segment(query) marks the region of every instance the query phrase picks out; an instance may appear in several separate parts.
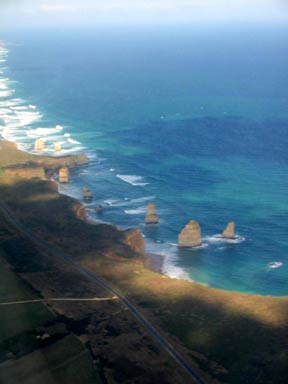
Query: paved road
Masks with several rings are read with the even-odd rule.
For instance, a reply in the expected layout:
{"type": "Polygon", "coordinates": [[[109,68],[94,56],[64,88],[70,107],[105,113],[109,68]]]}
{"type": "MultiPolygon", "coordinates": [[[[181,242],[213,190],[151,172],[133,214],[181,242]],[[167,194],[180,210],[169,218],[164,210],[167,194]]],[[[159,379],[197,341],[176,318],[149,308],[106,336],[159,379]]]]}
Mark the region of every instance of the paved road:
{"type": "Polygon", "coordinates": [[[193,381],[198,384],[207,384],[204,380],[184,359],[176,350],[154,327],[136,308],[134,305],[118,292],[106,281],[93,273],[87,270],[57,247],[45,241],[36,235],[32,233],[17,220],[9,209],[3,204],[0,205],[0,210],[7,220],[21,232],[24,234],[34,242],[43,248],[46,253],[48,248],[49,251],[53,251],[53,253],[69,264],[75,267],[81,274],[85,276],[91,281],[104,288],[118,298],[132,314],[145,328],[152,337],[158,341],[158,342],[171,356],[190,376],[193,381]]]}

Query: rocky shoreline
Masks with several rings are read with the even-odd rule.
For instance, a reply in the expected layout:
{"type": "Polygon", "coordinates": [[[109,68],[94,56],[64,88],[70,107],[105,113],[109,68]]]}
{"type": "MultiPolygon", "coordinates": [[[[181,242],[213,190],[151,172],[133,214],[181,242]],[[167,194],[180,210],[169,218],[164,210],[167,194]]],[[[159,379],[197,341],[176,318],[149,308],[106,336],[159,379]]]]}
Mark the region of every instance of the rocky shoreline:
{"type": "MultiPolygon", "coordinates": [[[[60,248],[84,268],[106,280],[132,302],[168,339],[199,372],[203,373],[208,383],[258,384],[285,383],[288,375],[285,359],[287,340],[287,297],[256,296],[206,287],[196,283],[174,279],[161,275],[161,256],[154,255],[143,256],[144,240],[139,230],[123,231],[113,225],[103,224],[91,225],[87,219],[83,205],[75,199],[58,193],[56,182],[49,181],[52,171],[63,165],[63,159],[54,160],[40,159],[45,170],[45,180],[30,174],[31,178],[9,173],[13,166],[28,172],[29,168],[39,164],[34,156],[17,150],[14,144],[0,141],[0,199],[23,225],[53,247],[60,248]],[[243,380],[243,367],[245,367],[245,377],[243,380]]],[[[84,304],[70,306],[58,303],[52,306],[57,312],[80,324],[79,338],[90,346],[94,360],[99,361],[103,357],[101,365],[108,381],[109,369],[116,373],[124,369],[118,363],[125,356],[125,367],[133,366],[133,378],[150,377],[149,383],[160,382],[155,374],[165,359],[153,343],[122,309],[108,303],[94,310],[92,305],[84,304]]],[[[80,295],[92,288],[91,284],[81,280],[64,266],[60,265],[55,255],[38,255],[35,248],[17,234],[10,239],[3,228],[4,239],[1,243],[13,268],[45,297],[60,291],[80,295]],[[57,272],[50,265],[52,261],[57,267],[57,272]]],[[[165,368],[165,383],[190,383],[178,372],[172,373],[165,368]]],[[[83,158],[77,157],[81,166],[83,158]]],[[[125,378],[127,370],[121,371],[125,378]]],[[[75,157],[71,165],[76,166],[75,157]]]]}
{"type": "MultiPolygon", "coordinates": [[[[58,187],[52,176],[58,171],[66,167],[69,169],[88,165],[89,161],[85,154],[70,155],[53,157],[33,154],[19,150],[16,144],[5,140],[0,140],[0,156],[7,151],[11,152],[8,160],[7,156],[2,156],[0,163],[5,174],[11,177],[16,176],[27,179],[37,178],[48,181],[54,185],[54,189],[58,191],[58,187]],[[12,159],[15,158],[16,162],[12,159]]],[[[139,229],[132,228],[122,232],[125,234],[125,241],[130,248],[144,258],[144,265],[152,271],[162,274],[162,269],[164,261],[164,256],[145,252],[145,241],[139,229]]],[[[76,216],[81,219],[92,225],[96,225],[98,223],[89,219],[88,220],[84,205],[79,200],[75,199],[75,203],[73,207],[76,216]]],[[[110,222],[103,225],[113,226],[110,222]]]]}
{"type": "MultiPolygon", "coordinates": [[[[18,177],[26,179],[38,179],[49,182],[53,187],[54,190],[58,192],[58,186],[52,177],[57,173],[66,168],[68,173],[71,168],[81,167],[87,165],[89,161],[86,155],[82,154],[53,157],[33,154],[19,150],[16,144],[5,140],[0,140],[0,166],[7,177],[18,177]]],[[[149,258],[149,255],[145,255],[145,242],[140,230],[138,229],[132,228],[122,232],[124,235],[124,242],[135,252],[145,258],[149,258]]],[[[78,199],[74,199],[73,209],[75,216],[89,224],[94,225],[98,223],[88,219],[84,205],[78,199]]],[[[154,270],[153,266],[155,263],[155,270],[159,271],[159,265],[154,262],[149,263],[149,268],[154,270]]],[[[101,224],[116,228],[113,224],[101,223],[101,224]]],[[[119,227],[116,229],[122,231],[119,227]]]]}

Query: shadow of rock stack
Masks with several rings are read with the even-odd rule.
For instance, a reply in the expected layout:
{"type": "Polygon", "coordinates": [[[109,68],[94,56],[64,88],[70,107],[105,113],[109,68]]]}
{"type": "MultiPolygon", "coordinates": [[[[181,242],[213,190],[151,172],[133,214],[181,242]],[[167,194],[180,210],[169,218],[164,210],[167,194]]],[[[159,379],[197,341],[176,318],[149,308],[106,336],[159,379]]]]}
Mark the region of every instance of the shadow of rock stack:
{"type": "Polygon", "coordinates": [[[68,183],[69,181],[69,171],[68,167],[64,166],[59,169],[59,182],[62,183],[68,183]]]}
{"type": "Polygon", "coordinates": [[[229,222],[225,230],[223,231],[222,236],[223,238],[230,239],[234,239],[235,237],[235,223],[233,222],[229,222]]]}
{"type": "Polygon", "coordinates": [[[180,247],[187,248],[200,246],[202,243],[201,232],[200,227],[197,221],[192,220],[187,224],[181,232],[178,237],[178,246],[180,247]]]}
{"type": "Polygon", "coordinates": [[[45,143],[42,139],[38,139],[35,141],[34,148],[36,151],[40,151],[45,150],[45,143]]]}
{"type": "Polygon", "coordinates": [[[150,224],[157,224],[159,223],[159,219],[155,209],[155,205],[154,202],[149,202],[147,212],[145,219],[145,224],[149,225],[150,224]]]}

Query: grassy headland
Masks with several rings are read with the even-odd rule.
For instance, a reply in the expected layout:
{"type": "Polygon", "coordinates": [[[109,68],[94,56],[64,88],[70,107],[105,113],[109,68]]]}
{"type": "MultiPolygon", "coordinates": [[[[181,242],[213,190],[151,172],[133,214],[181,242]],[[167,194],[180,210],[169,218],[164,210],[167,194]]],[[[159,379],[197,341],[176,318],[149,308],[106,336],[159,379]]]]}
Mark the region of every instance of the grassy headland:
{"type": "MultiPolygon", "coordinates": [[[[144,268],[142,256],[134,252],[125,242],[124,233],[117,228],[107,225],[92,225],[76,216],[75,212],[78,202],[71,198],[59,194],[52,183],[35,179],[25,180],[3,174],[0,180],[0,198],[22,224],[53,247],[64,251],[88,269],[107,280],[133,303],[168,339],[185,358],[205,376],[208,383],[255,384],[285,384],[288,380],[288,321],[288,297],[257,296],[225,291],[206,287],[199,284],[168,278],[144,268]]],[[[160,348],[119,304],[108,302],[100,304],[53,304],[53,310],[68,319],[72,328],[88,346],[104,382],[120,383],[191,383],[190,379],[183,374],[160,348]]],[[[108,295],[96,287],[92,286],[69,267],[58,260],[55,252],[31,251],[35,246],[16,231],[12,241],[4,237],[0,245],[5,252],[6,259],[16,272],[45,297],[53,292],[66,292],[81,295],[94,293],[108,295]],[[27,252],[23,254],[23,240],[26,245],[27,252]]],[[[6,158],[5,162],[0,161],[0,166],[18,165],[19,157],[32,156],[24,153],[17,154],[13,164],[13,152],[5,146],[0,151],[0,158],[6,158]]],[[[3,231],[10,225],[3,220],[3,231]]]]}

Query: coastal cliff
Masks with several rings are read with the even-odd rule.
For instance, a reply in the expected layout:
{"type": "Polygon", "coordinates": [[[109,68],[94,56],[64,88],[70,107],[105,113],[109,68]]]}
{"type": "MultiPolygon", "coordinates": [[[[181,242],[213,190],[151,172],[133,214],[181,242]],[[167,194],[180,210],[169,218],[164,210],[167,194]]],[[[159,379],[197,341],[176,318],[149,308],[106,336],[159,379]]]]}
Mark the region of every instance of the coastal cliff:
{"type": "Polygon", "coordinates": [[[33,168],[42,167],[46,173],[50,174],[56,171],[62,167],[66,167],[71,168],[84,165],[88,163],[88,157],[84,154],[79,154],[66,156],[52,157],[39,155],[35,155],[30,153],[24,152],[18,149],[15,143],[10,142],[2,140],[0,142],[0,167],[9,169],[11,167],[15,169],[15,166],[25,166],[27,171],[28,168],[33,168]]]}
{"type": "Polygon", "coordinates": [[[46,176],[44,168],[39,166],[31,166],[23,165],[22,167],[18,166],[9,167],[5,169],[4,170],[5,175],[10,176],[16,176],[28,179],[34,178],[38,178],[44,180],[46,179],[46,176]]]}
{"type": "Polygon", "coordinates": [[[124,242],[134,251],[137,253],[142,254],[146,253],[145,252],[145,242],[142,234],[140,230],[138,229],[131,229],[124,232],[125,236],[124,242]]]}
{"type": "Polygon", "coordinates": [[[87,216],[85,208],[80,202],[76,201],[72,206],[72,210],[75,214],[76,217],[83,221],[87,220],[87,216]]]}
{"type": "MultiPolygon", "coordinates": [[[[0,179],[0,199],[9,209],[17,220],[34,235],[45,240],[49,252],[39,255],[41,248],[29,243],[17,229],[7,234],[10,224],[0,231],[0,237],[8,236],[1,242],[10,264],[44,297],[53,297],[56,292],[73,294],[77,296],[96,297],[91,283],[82,276],[73,276],[67,265],[63,265],[56,249],[60,249],[83,268],[109,282],[134,304],[180,353],[205,379],[206,383],[261,384],[285,384],[288,378],[287,359],[287,297],[258,296],[219,290],[188,281],[173,279],[153,272],[144,268],[143,247],[144,238],[138,230],[123,231],[111,225],[103,224],[92,225],[86,220],[84,207],[76,200],[58,193],[55,183],[49,181],[20,179],[4,174],[0,179]]],[[[141,377],[151,376],[151,383],[162,381],[168,384],[189,383],[176,369],[167,370],[167,357],[163,356],[159,347],[128,314],[122,306],[116,307],[117,301],[70,304],[56,302],[51,304],[71,326],[76,327],[83,341],[89,344],[94,361],[101,361],[105,368],[102,373],[108,381],[112,366],[114,375],[126,373],[125,367],[134,367],[132,380],[139,383],[141,377]]],[[[198,241],[202,237],[194,222],[198,241]]],[[[5,225],[1,216],[0,225],[5,225]]]]}

